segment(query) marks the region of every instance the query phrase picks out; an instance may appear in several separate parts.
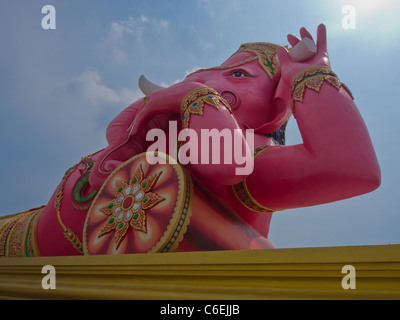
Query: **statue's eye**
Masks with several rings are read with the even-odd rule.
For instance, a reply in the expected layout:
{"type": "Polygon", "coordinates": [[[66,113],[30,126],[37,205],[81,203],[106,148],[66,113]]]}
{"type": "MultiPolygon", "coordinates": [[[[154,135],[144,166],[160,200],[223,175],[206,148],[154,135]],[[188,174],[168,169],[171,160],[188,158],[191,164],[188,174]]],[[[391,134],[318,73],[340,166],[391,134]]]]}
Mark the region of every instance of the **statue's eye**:
{"type": "Polygon", "coordinates": [[[231,72],[230,75],[237,78],[251,77],[251,75],[246,72],[245,72],[241,70],[235,70],[231,72]]]}

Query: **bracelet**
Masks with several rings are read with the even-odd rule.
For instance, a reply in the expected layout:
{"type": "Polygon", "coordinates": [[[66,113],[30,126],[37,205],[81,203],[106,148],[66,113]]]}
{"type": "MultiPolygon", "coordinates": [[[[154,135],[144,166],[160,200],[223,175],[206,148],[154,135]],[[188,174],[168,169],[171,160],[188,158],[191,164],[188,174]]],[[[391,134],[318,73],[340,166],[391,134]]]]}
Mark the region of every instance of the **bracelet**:
{"type": "MultiPolygon", "coordinates": [[[[261,213],[271,213],[277,211],[266,207],[257,202],[251,195],[247,187],[246,179],[241,182],[237,184],[232,186],[232,190],[238,201],[244,206],[254,212],[261,213]]],[[[254,159],[260,154],[265,151],[271,148],[277,146],[262,146],[255,148],[253,153],[254,159]]]]}
{"type": "Polygon", "coordinates": [[[338,90],[342,87],[348,92],[352,99],[354,99],[352,94],[348,87],[339,80],[337,76],[330,68],[322,66],[318,66],[314,67],[311,67],[301,71],[296,74],[292,81],[290,93],[292,98],[290,103],[293,115],[294,113],[294,106],[295,102],[302,102],[305,93],[305,89],[311,89],[315,91],[315,92],[319,92],[324,82],[326,81],[338,90]]]}
{"type": "Polygon", "coordinates": [[[182,125],[183,129],[187,129],[189,127],[190,119],[191,114],[203,115],[203,109],[205,103],[219,110],[220,103],[223,103],[228,110],[232,113],[232,111],[228,102],[218,94],[218,92],[208,87],[202,87],[192,91],[186,96],[181,104],[180,108],[182,120],[182,125]]]}

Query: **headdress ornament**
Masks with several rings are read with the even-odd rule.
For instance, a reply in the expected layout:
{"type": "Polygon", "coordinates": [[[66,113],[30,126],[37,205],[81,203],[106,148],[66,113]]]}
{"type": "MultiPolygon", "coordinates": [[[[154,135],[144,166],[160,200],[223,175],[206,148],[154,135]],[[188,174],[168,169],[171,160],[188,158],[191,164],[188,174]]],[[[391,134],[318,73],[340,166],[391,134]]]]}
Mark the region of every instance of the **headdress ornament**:
{"type": "Polygon", "coordinates": [[[275,74],[280,70],[280,66],[277,60],[276,56],[277,48],[280,46],[272,43],[260,42],[254,43],[248,43],[242,44],[239,48],[227,61],[234,55],[241,52],[253,52],[256,56],[245,59],[235,63],[227,65],[224,62],[221,66],[208,68],[204,69],[200,69],[188,75],[204,71],[215,70],[228,69],[232,68],[257,60],[270,79],[272,80],[275,74]]]}
{"type": "Polygon", "coordinates": [[[234,54],[242,52],[251,52],[257,55],[258,61],[260,65],[265,71],[271,80],[276,73],[280,70],[280,66],[277,60],[276,56],[278,45],[272,43],[260,42],[253,43],[248,43],[242,44],[239,48],[234,54]]]}

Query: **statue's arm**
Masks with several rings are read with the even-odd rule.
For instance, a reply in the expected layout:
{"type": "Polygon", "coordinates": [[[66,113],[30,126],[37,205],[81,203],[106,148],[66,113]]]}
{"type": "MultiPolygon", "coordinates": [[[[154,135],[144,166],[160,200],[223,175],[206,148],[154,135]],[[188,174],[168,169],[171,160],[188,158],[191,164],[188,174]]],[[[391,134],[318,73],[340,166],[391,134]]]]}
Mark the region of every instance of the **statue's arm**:
{"type": "Polygon", "coordinates": [[[254,166],[251,151],[251,147],[247,144],[242,131],[237,123],[228,103],[212,88],[197,82],[185,81],[150,95],[146,106],[140,110],[132,125],[131,135],[135,137],[142,129],[144,124],[148,122],[154,116],[173,113],[179,115],[179,126],[180,130],[178,138],[178,144],[179,150],[178,159],[181,164],[186,166],[195,176],[208,183],[231,185],[237,183],[249,174],[249,168],[254,166]],[[240,157],[234,153],[240,151],[240,157]]]}
{"type": "MultiPolygon", "coordinates": [[[[298,145],[267,148],[255,158],[255,167],[253,173],[245,179],[241,186],[247,196],[259,205],[272,211],[321,204],[360,195],[375,190],[380,184],[380,169],[368,131],[348,89],[331,70],[326,48],[326,29],[322,24],[318,28],[318,52],[313,58],[303,62],[292,62],[285,48],[278,48],[278,55],[281,66],[281,75],[276,96],[291,105],[304,143],[298,145]]],[[[302,37],[312,37],[304,27],[301,31],[302,37]]],[[[299,40],[290,35],[288,39],[292,46],[299,40]]]]}
{"type": "Polygon", "coordinates": [[[197,154],[188,164],[188,168],[197,176],[207,183],[221,185],[230,185],[238,183],[252,171],[253,167],[253,161],[251,152],[253,141],[247,137],[245,138],[244,132],[240,128],[227,101],[220,96],[213,88],[203,87],[192,91],[186,96],[181,104],[180,109],[182,123],[182,127],[189,130],[183,130],[182,135],[188,133],[188,138],[184,143],[180,149],[180,154],[181,158],[188,152],[197,154]]]}
{"type": "Polygon", "coordinates": [[[295,113],[299,129],[303,140],[303,144],[288,146],[278,146],[267,149],[256,157],[254,171],[245,181],[250,194],[265,207],[277,210],[315,205],[348,198],[372,191],[380,185],[380,168],[365,124],[357,108],[349,94],[343,87],[338,90],[325,82],[318,93],[308,89],[302,102],[296,102],[295,113]]]}

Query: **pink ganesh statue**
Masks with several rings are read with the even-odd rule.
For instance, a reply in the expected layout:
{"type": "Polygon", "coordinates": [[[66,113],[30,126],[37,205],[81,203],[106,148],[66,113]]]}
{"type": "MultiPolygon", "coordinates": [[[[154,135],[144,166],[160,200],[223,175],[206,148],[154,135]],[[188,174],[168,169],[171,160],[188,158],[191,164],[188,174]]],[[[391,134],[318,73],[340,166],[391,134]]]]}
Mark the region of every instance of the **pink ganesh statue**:
{"type": "Polygon", "coordinates": [[[187,76],[183,81],[168,88],[161,88],[141,78],[140,85],[146,96],[127,107],[108,126],[106,135],[108,143],[106,148],[85,157],[67,171],[46,206],[4,217],[0,221],[0,257],[21,257],[90,254],[114,254],[183,251],[274,248],[267,238],[272,212],[332,202],[370,192],[380,186],[380,168],[366,127],[349,90],[332,70],[327,53],[325,25],[319,25],[315,52],[306,59],[293,59],[290,52],[304,40],[315,42],[305,27],[300,30],[301,39],[289,34],[288,39],[292,49],[269,43],[245,43],[221,66],[199,70],[187,76]],[[284,145],[284,127],[292,113],[296,119],[304,143],[288,146],[284,145]]]}

